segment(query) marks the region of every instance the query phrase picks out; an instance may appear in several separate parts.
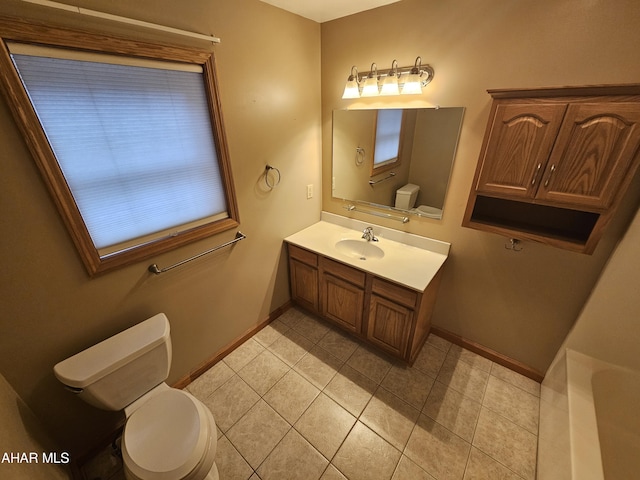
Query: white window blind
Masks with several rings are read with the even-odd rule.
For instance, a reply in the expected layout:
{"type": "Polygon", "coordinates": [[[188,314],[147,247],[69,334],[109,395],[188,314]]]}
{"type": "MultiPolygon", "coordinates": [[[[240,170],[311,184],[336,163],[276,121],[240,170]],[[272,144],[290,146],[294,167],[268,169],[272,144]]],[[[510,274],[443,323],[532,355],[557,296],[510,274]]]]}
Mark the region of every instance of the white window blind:
{"type": "Polygon", "coordinates": [[[378,111],[376,127],[376,134],[374,158],[374,167],[379,166],[398,157],[399,149],[402,118],[403,113],[401,109],[383,109],[378,111]]]}
{"type": "Polygon", "coordinates": [[[201,71],[160,62],[139,65],[123,64],[115,56],[92,60],[67,58],[54,52],[46,55],[24,54],[19,48],[11,47],[12,57],[96,248],[105,255],[191,228],[196,225],[228,217],[225,193],[218,162],[207,98],[201,71]]]}

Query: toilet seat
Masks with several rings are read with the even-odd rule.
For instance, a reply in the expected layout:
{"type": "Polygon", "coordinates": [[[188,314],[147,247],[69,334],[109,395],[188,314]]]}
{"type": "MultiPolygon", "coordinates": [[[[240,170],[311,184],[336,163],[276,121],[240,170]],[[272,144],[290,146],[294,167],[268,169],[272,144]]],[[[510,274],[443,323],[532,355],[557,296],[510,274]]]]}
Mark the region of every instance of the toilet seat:
{"type": "Polygon", "coordinates": [[[211,468],[215,454],[215,444],[211,448],[211,442],[216,442],[216,432],[212,432],[215,424],[211,414],[202,403],[186,392],[175,389],[168,389],[151,397],[130,416],[125,426],[122,439],[122,450],[125,467],[136,477],[142,479],[152,478],[157,479],[179,479],[191,477],[195,469],[199,470],[205,467],[211,468]]]}
{"type": "Polygon", "coordinates": [[[421,205],[417,207],[410,210],[412,212],[425,216],[429,218],[434,218],[438,219],[442,218],[442,209],[435,207],[425,205],[421,205]]]}

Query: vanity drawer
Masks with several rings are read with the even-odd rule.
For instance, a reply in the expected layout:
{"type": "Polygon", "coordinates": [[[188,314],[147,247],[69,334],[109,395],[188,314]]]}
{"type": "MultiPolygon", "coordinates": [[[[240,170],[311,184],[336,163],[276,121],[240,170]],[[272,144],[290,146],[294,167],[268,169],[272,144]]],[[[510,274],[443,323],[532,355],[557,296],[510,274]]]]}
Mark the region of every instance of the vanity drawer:
{"type": "Polygon", "coordinates": [[[314,253],[291,244],[288,244],[288,249],[290,257],[308,265],[316,267],[318,266],[318,256],[314,253]]]}
{"type": "Polygon", "coordinates": [[[361,271],[340,263],[336,262],[322,256],[321,261],[321,266],[325,273],[328,273],[336,277],[340,278],[360,287],[364,288],[366,274],[361,271]]]}
{"type": "Polygon", "coordinates": [[[373,277],[372,292],[395,302],[409,307],[413,308],[417,305],[418,293],[405,287],[373,277]]]}

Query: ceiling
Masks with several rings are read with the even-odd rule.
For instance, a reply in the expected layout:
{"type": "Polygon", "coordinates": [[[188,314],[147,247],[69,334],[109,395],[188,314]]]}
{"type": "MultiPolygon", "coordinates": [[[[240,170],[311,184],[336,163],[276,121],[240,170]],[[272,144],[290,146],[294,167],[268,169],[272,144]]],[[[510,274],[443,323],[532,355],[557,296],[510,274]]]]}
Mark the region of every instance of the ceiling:
{"type": "Polygon", "coordinates": [[[320,23],[360,12],[396,2],[401,0],[260,0],[264,2],[320,23]]]}

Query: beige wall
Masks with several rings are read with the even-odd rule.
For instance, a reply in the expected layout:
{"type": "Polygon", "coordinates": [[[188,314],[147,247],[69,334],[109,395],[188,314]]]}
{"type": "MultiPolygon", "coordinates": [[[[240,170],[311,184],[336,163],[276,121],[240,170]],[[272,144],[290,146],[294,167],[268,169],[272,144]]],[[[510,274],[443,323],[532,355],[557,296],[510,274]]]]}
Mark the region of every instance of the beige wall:
{"type": "MultiPolygon", "coordinates": [[[[448,1],[404,0],[399,3],[322,24],[323,167],[323,210],[345,215],[341,201],[331,200],[330,183],[331,168],[330,149],[331,112],[335,109],[378,106],[463,106],[467,108],[442,221],[415,219],[405,226],[390,221],[384,225],[452,243],[432,323],[544,372],[577,317],[617,240],[637,207],[640,190],[638,181],[592,257],[527,242],[520,253],[504,250],[505,238],[460,227],[488,116],[490,101],[486,89],[638,82],[640,72],[636,46],[640,43],[640,3],[634,0],[599,1],[591,0],[567,0],[526,2],[507,0],[456,0],[448,1]],[[352,64],[367,72],[373,61],[383,70],[396,58],[400,65],[412,65],[417,55],[435,68],[435,78],[420,98],[342,100],[340,96],[352,64]]],[[[383,221],[353,212],[357,219],[379,223],[383,221]]]]}
{"type": "Polygon", "coordinates": [[[64,461],[63,451],[56,447],[49,437],[43,430],[33,413],[16,393],[4,377],[0,374],[0,427],[2,431],[0,438],[0,451],[3,455],[12,452],[19,455],[25,452],[30,456],[33,451],[39,461],[33,463],[5,462],[1,465],[2,477],[14,480],[63,480],[69,478],[66,466],[49,463],[43,464],[43,454],[49,457],[54,451],[60,461],[64,461]]]}
{"type": "MultiPolygon", "coordinates": [[[[232,231],[93,279],[89,279],[17,128],[3,97],[0,101],[0,144],[2,148],[2,173],[0,177],[1,266],[0,271],[0,371],[64,447],[94,443],[119,416],[98,411],[86,405],[61,388],[51,372],[54,363],[156,313],[165,312],[171,321],[174,356],[169,382],[175,381],[263,320],[289,299],[286,263],[282,256],[282,238],[318,220],[321,206],[320,27],[315,23],[254,0],[199,0],[176,2],[169,0],[141,0],[136,2],[74,1],[86,7],[221,37],[222,43],[215,47],[223,111],[240,213],[240,229],[248,238],[233,247],[156,277],[146,271],[150,263],[166,266],[233,238],[232,231]],[[267,163],[280,169],[283,181],[272,191],[267,191],[262,175],[267,163]],[[316,198],[306,200],[306,184],[315,184],[316,198]]],[[[78,17],[14,1],[2,1],[0,13],[70,24],[78,17]]],[[[210,48],[211,44],[97,22],[83,17],[83,27],[117,31],[141,38],[153,38],[210,48]]]]}

